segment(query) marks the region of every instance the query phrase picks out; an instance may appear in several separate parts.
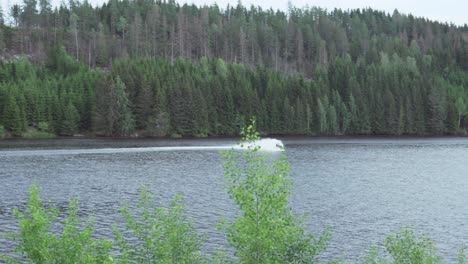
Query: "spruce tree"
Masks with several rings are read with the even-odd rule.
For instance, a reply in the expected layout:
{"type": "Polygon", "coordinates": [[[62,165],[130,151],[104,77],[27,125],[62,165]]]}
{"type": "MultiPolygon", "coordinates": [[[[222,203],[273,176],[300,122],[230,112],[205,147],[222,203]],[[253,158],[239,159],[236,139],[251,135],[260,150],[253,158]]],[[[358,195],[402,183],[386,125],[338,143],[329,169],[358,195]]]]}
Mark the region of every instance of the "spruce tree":
{"type": "Polygon", "coordinates": [[[117,124],[117,129],[116,131],[118,135],[125,135],[123,136],[129,135],[134,132],[135,124],[134,118],[130,108],[130,102],[127,94],[125,89],[125,85],[118,76],[114,81],[115,92],[116,96],[116,102],[112,102],[116,105],[117,117],[118,115],[117,124]]]}
{"type": "Polygon", "coordinates": [[[4,106],[3,111],[3,124],[5,128],[9,130],[12,134],[16,136],[20,136],[24,130],[22,122],[20,109],[14,96],[10,94],[7,98],[6,103],[4,106]]]}
{"type": "Polygon", "coordinates": [[[65,107],[63,109],[63,119],[61,123],[60,134],[62,135],[71,136],[79,132],[79,119],[80,117],[78,111],[75,107],[71,101],[69,101],[65,107]]]}

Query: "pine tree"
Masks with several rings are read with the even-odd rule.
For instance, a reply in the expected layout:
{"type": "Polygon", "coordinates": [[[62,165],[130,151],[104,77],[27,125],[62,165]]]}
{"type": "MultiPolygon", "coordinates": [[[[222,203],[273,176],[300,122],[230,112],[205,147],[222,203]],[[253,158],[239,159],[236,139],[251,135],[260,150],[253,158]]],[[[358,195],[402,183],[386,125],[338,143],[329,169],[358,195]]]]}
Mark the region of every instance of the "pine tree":
{"type": "Polygon", "coordinates": [[[399,122],[397,109],[394,97],[390,90],[386,88],[384,101],[385,101],[384,108],[386,120],[385,128],[385,132],[389,134],[397,134],[398,132],[398,126],[399,122]]]}
{"type": "Polygon", "coordinates": [[[192,92],[186,80],[180,80],[180,83],[172,78],[171,83],[169,101],[171,128],[174,134],[179,135],[193,135],[193,114],[192,110],[193,106],[193,97],[192,92]]]}
{"type": "Polygon", "coordinates": [[[108,77],[97,82],[96,97],[96,107],[94,116],[94,128],[97,133],[101,132],[108,136],[119,135],[128,135],[134,132],[134,122],[133,115],[130,108],[130,103],[125,89],[125,85],[118,76],[114,78],[108,77]]]}
{"type": "Polygon", "coordinates": [[[118,115],[117,124],[117,134],[125,136],[129,135],[133,132],[135,127],[135,123],[133,115],[130,108],[130,102],[125,88],[125,84],[121,80],[119,77],[116,77],[114,81],[115,90],[116,96],[116,102],[112,102],[117,106],[117,117],[118,115]]]}
{"type": "Polygon", "coordinates": [[[71,101],[69,101],[65,107],[63,109],[63,119],[61,123],[60,134],[62,135],[71,136],[77,133],[79,128],[79,119],[80,117],[78,111],[71,101]]]}
{"type": "Polygon", "coordinates": [[[10,94],[7,98],[6,103],[4,106],[3,111],[3,124],[5,128],[9,130],[12,134],[16,136],[20,136],[24,130],[23,129],[23,125],[22,123],[20,109],[14,96],[10,94]]]}
{"type": "Polygon", "coordinates": [[[461,96],[457,98],[455,105],[457,112],[458,116],[457,129],[460,129],[461,123],[462,118],[463,118],[466,113],[467,108],[463,96],[462,98],[461,96]]]}
{"type": "Polygon", "coordinates": [[[194,124],[193,131],[195,136],[199,136],[203,137],[208,135],[209,130],[208,115],[208,111],[206,101],[200,89],[196,88],[194,88],[193,105],[193,111],[194,121],[193,119],[194,124]]]}
{"type": "Polygon", "coordinates": [[[433,85],[430,90],[430,92],[428,97],[429,101],[429,113],[428,130],[434,134],[438,135],[445,133],[445,123],[447,112],[447,106],[445,101],[444,92],[438,85],[433,85]]]}
{"type": "Polygon", "coordinates": [[[95,42],[97,47],[96,64],[99,66],[104,67],[108,66],[109,60],[109,55],[108,48],[109,46],[106,37],[106,33],[105,28],[103,24],[99,24],[98,28],[97,37],[94,38],[98,39],[95,42]]]}
{"type": "Polygon", "coordinates": [[[317,99],[317,114],[318,126],[318,130],[320,134],[326,134],[328,131],[328,115],[327,110],[328,112],[328,106],[327,104],[323,104],[321,98],[317,99]]]}
{"type": "Polygon", "coordinates": [[[149,80],[144,76],[141,82],[141,86],[138,94],[136,100],[135,106],[136,112],[135,110],[136,116],[136,129],[147,129],[148,125],[149,118],[154,115],[154,105],[155,101],[153,92],[149,80]]]}
{"type": "Polygon", "coordinates": [[[329,124],[328,133],[332,135],[337,135],[338,133],[338,126],[336,109],[334,105],[329,105],[327,116],[328,116],[328,120],[329,124]]]}

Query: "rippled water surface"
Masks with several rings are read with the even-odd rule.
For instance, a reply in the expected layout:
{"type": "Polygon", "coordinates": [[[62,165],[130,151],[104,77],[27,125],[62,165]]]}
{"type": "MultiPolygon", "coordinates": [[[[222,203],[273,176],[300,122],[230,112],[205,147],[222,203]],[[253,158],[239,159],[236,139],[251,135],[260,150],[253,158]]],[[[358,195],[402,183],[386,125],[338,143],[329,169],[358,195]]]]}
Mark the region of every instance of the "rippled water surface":
{"type": "MultiPolygon", "coordinates": [[[[326,257],[342,255],[355,261],[366,252],[370,245],[381,243],[389,232],[397,231],[404,227],[413,227],[430,236],[437,244],[444,262],[455,263],[457,251],[461,244],[468,244],[468,139],[457,138],[403,139],[323,139],[283,138],[291,169],[294,186],[291,205],[297,214],[307,213],[307,230],[318,234],[327,227],[331,227],[332,239],[326,257]]],[[[65,140],[42,140],[0,141],[0,232],[10,231],[18,227],[11,214],[12,207],[24,207],[29,185],[35,181],[41,186],[44,200],[52,200],[59,208],[64,208],[71,197],[78,197],[84,217],[92,214],[97,221],[97,235],[108,236],[112,235],[111,224],[121,221],[117,209],[124,203],[133,206],[138,198],[138,190],[145,184],[155,193],[157,202],[167,202],[176,194],[183,194],[187,212],[198,229],[207,236],[206,251],[225,243],[224,239],[216,231],[216,225],[221,218],[231,218],[235,213],[235,208],[223,190],[222,161],[219,151],[234,144],[234,140],[120,140],[98,139],[69,139],[65,140]]],[[[0,252],[8,252],[13,245],[0,238],[0,252]]]]}

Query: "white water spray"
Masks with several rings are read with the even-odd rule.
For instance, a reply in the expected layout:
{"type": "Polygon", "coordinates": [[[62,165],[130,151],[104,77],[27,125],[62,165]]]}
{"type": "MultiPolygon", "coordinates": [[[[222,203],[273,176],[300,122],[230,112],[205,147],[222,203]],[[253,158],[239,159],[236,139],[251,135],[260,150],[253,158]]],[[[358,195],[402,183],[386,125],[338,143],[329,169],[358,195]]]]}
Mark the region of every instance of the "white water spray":
{"type": "Polygon", "coordinates": [[[258,141],[256,141],[252,143],[244,143],[243,146],[237,146],[236,149],[248,149],[248,147],[259,147],[260,149],[259,148],[260,151],[271,152],[282,151],[284,150],[284,146],[281,140],[269,138],[265,138],[258,141]]]}
{"type": "Polygon", "coordinates": [[[260,147],[260,151],[269,152],[284,151],[284,145],[280,140],[276,139],[265,138],[253,143],[244,143],[243,146],[237,145],[211,146],[182,146],[160,147],[146,147],[124,148],[78,149],[65,149],[43,150],[18,150],[0,151],[0,157],[5,156],[26,156],[49,155],[70,155],[93,154],[105,154],[128,153],[156,152],[169,151],[181,151],[204,150],[227,150],[232,149],[243,150],[248,149],[248,146],[256,146],[260,147]]]}

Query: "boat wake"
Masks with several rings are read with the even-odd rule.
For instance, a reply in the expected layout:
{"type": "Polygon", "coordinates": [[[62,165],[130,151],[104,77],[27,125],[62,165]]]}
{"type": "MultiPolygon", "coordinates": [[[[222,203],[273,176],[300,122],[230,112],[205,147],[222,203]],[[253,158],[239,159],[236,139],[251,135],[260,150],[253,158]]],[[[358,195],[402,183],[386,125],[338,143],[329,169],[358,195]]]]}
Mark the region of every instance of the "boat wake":
{"type": "Polygon", "coordinates": [[[273,152],[282,151],[284,147],[283,143],[279,140],[266,138],[267,139],[262,139],[254,143],[249,143],[241,145],[205,146],[185,146],[151,147],[120,148],[106,148],[84,149],[64,149],[42,150],[18,150],[0,151],[0,157],[11,156],[26,156],[49,155],[71,155],[94,154],[107,154],[130,153],[156,152],[171,151],[186,151],[209,150],[227,150],[231,149],[242,150],[246,149],[250,146],[256,146],[260,147],[260,151],[269,152],[273,152]]]}

